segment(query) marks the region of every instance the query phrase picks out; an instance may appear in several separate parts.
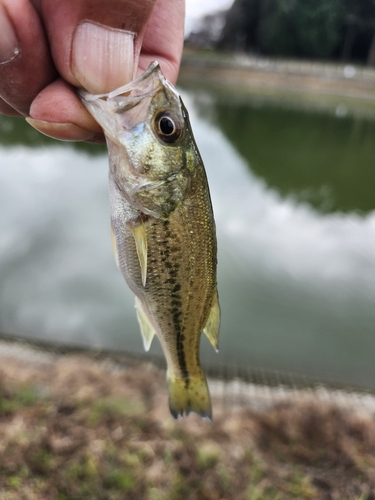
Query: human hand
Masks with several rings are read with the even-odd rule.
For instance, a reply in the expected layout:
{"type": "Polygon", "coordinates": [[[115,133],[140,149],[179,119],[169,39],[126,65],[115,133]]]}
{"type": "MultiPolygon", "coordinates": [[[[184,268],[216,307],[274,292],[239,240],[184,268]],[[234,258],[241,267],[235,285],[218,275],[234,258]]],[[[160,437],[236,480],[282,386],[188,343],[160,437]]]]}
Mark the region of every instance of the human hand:
{"type": "Polygon", "coordinates": [[[88,113],[76,95],[75,87],[84,88],[92,93],[105,93],[127,83],[146,69],[151,61],[158,60],[167,79],[174,83],[177,79],[183,44],[184,0],[0,0],[0,113],[16,116],[25,116],[30,124],[46,135],[63,140],[97,142],[103,140],[102,130],[88,113]]]}

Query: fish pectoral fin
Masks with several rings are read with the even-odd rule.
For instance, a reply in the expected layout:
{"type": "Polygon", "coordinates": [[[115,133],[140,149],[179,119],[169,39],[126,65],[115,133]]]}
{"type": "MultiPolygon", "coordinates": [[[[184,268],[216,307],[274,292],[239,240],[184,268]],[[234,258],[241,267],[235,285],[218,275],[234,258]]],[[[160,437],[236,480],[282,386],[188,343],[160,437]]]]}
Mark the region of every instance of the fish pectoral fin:
{"type": "Polygon", "coordinates": [[[144,223],[139,223],[141,224],[131,227],[135,242],[137,254],[141,270],[141,275],[143,287],[146,285],[147,269],[147,240],[146,231],[144,223]]]}
{"type": "Polygon", "coordinates": [[[117,246],[113,228],[112,223],[111,224],[111,240],[112,248],[114,255],[117,267],[119,268],[119,262],[117,246]]]}
{"type": "Polygon", "coordinates": [[[220,309],[217,290],[216,291],[213,300],[210,312],[205,326],[203,330],[211,344],[214,348],[217,353],[219,349],[219,336],[220,314],[220,309]]]}
{"type": "Polygon", "coordinates": [[[137,316],[141,331],[143,342],[144,348],[146,352],[149,351],[153,338],[156,332],[141,302],[138,297],[135,297],[135,305],[137,313],[137,316]]]}

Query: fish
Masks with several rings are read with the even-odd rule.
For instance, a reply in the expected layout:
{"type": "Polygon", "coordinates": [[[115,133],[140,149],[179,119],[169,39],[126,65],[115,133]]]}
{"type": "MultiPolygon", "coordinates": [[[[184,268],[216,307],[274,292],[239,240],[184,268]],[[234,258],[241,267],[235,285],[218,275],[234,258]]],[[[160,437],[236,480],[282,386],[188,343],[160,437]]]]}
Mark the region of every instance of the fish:
{"type": "Polygon", "coordinates": [[[166,359],[170,412],[176,418],[195,412],[205,419],[212,420],[212,407],[206,378],[201,367],[199,357],[200,338],[203,331],[214,348],[218,352],[220,310],[217,287],[217,244],[214,218],[206,172],[191,129],[188,113],[177,90],[163,75],[156,60],[135,80],[109,93],[96,95],[80,90],[81,101],[104,130],[109,154],[109,183],[112,245],[117,265],[135,296],[135,307],[145,350],[148,351],[154,336],[158,337],[166,359]]]}

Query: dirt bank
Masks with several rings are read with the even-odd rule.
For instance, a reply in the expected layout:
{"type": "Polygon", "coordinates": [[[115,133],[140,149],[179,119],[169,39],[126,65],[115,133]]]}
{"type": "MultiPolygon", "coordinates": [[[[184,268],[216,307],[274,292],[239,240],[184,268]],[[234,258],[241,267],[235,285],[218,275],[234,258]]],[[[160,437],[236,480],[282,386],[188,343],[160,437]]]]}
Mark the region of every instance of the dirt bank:
{"type": "MultiPolygon", "coordinates": [[[[82,499],[209,500],[344,499],[373,499],[375,490],[375,422],[369,397],[366,405],[344,397],[334,398],[305,392],[303,397],[291,391],[276,389],[270,392],[253,389],[253,404],[223,404],[219,382],[209,381],[213,394],[214,422],[206,422],[193,415],[178,421],[173,420],[168,411],[164,371],[149,363],[129,363],[123,367],[108,359],[99,361],[82,354],[61,355],[48,353],[9,343],[0,345],[0,496],[1,500],[38,499],[82,499]]],[[[227,393],[236,389],[227,385],[227,393]]]]}

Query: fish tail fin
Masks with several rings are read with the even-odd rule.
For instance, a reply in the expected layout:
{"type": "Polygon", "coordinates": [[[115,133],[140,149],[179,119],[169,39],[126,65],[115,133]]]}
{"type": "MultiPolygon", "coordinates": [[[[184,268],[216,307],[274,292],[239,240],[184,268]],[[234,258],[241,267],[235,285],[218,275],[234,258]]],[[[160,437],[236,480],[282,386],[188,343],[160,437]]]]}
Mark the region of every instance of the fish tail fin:
{"type": "Polygon", "coordinates": [[[169,405],[171,413],[176,419],[186,413],[187,416],[190,412],[195,412],[203,418],[210,420],[212,420],[212,413],[210,396],[207,384],[207,382],[202,370],[201,370],[196,374],[188,378],[184,378],[171,374],[167,375],[169,394],[169,405]]]}

